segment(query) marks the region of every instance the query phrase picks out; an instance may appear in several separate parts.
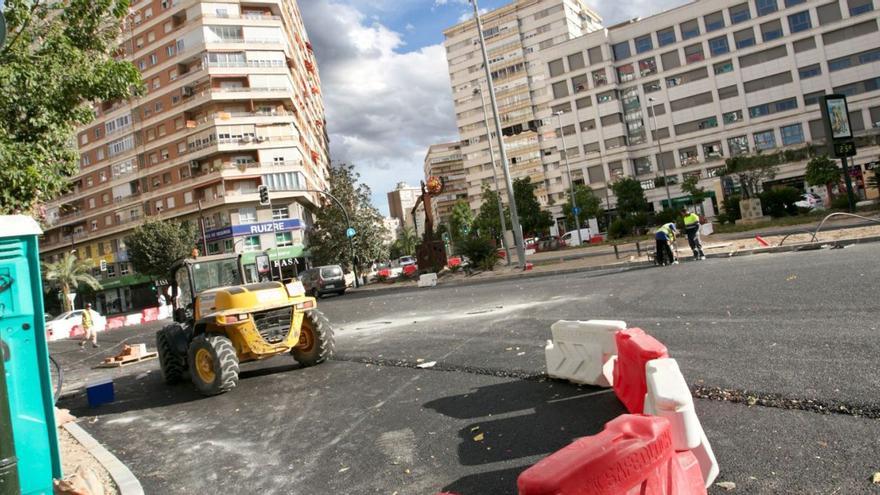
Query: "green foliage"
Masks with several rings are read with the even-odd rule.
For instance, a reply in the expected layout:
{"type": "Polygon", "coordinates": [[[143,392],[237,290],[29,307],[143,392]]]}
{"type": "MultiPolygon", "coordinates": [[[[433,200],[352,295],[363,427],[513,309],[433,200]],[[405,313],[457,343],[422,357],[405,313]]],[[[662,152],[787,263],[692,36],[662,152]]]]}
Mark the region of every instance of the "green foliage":
{"type": "MultiPolygon", "coordinates": [[[[355,255],[360,259],[362,264],[388,257],[388,249],[384,242],[383,218],[379,212],[371,203],[371,189],[360,181],[360,175],[354,171],[354,166],[347,164],[335,164],[330,169],[328,192],[334,196],[342,203],[350,218],[351,225],[358,233],[353,240],[355,255]]],[[[331,198],[322,194],[320,207],[314,211],[315,223],[309,234],[310,251],[315,265],[337,264],[348,267],[352,264],[350,244],[345,233],[348,227],[345,220],[345,214],[331,198]]]]}
{"type": "Polygon", "coordinates": [[[739,194],[731,194],[722,201],[722,213],[717,216],[717,220],[721,223],[729,223],[734,224],[737,220],[741,219],[741,211],[739,207],[739,204],[742,198],[739,194]]]}
{"type": "Polygon", "coordinates": [[[450,234],[452,242],[457,245],[462,243],[462,241],[468,237],[473,229],[474,219],[473,213],[470,208],[469,203],[463,199],[459,199],[453,206],[450,216],[450,234]]]}
{"type": "Polygon", "coordinates": [[[528,237],[532,235],[543,234],[553,225],[553,221],[551,213],[542,209],[534,193],[536,185],[532,183],[530,177],[523,177],[513,181],[514,196],[516,203],[519,220],[522,227],[523,234],[528,237]]]}
{"type": "Polygon", "coordinates": [[[670,208],[666,208],[659,212],[655,213],[654,218],[654,225],[663,225],[669,223],[677,223],[680,218],[679,212],[675,210],[670,208]]]}
{"type": "Polygon", "coordinates": [[[477,237],[471,237],[463,241],[462,246],[462,253],[469,258],[471,264],[482,270],[493,270],[499,258],[495,243],[488,239],[477,237]]]}
{"type": "MultiPolygon", "coordinates": [[[[594,193],[589,186],[579,185],[575,185],[575,196],[577,207],[581,210],[577,217],[582,227],[587,224],[588,219],[592,218],[596,218],[602,215],[601,201],[594,193]]],[[[574,231],[575,219],[573,212],[570,190],[567,195],[567,200],[561,209],[565,216],[566,222],[574,231]]]]}
{"type": "Polygon", "coordinates": [[[78,171],[78,155],[75,145],[75,127],[91,122],[95,116],[89,102],[125,99],[139,92],[142,86],[141,77],[134,64],[112,57],[118,46],[121,24],[129,9],[129,0],[70,0],[63,2],[7,0],[4,11],[8,24],[8,42],[0,51],[0,214],[32,211],[36,204],[59,195],[69,186],[68,178],[78,171]]]}
{"type": "MultiPolygon", "coordinates": [[[[503,234],[499,212],[498,194],[486,185],[484,185],[481,195],[482,201],[479,211],[474,221],[474,228],[479,231],[481,236],[499,240],[503,234]]],[[[509,218],[507,209],[504,210],[505,218],[509,218]]],[[[510,221],[505,221],[507,227],[510,228],[510,221]]]]}
{"type": "Polygon", "coordinates": [[[67,253],[58,261],[54,263],[44,263],[43,268],[43,275],[48,285],[60,289],[63,295],[62,303],[65,311],[70,311],[72,308],[68,296],[73,288],[75,291],[78,287],[83,286],[96,290],[101,290],[101,285],[95,277],[90,274],[93,267],[91,262],[86,260],[80,260],[74,255],[67,253]]]}
{"type": "Polygon", "coordinates": [[[706,199],[707,195],[705,189],[699,186],[699,177],[695,175],[690,175],[685,178],[681,186],[682,191],[686,193],[690,196],[693,205],[699,205],[706,199]]]}
{"type": "Polygon", "coordinates": [[[392,258],[398,258],[402,256],[411,256],[415,255],[419,240],[415,230],[410,227],[404,227],[401,231],[397,239],[391,246],[392,258]]]}
{"type": "Polygon", "coordinates": [[[770,154],[767,155],[759,153],[752,155],[740,155],[728,158],[726,161],[726,170],[725,175],[732,175],[737,177],[743,192],[743,199],[748,199],[756,197],[762,183],[775,177],[779,164],[784,162],[785,158],[782,153],[770,154]]]}
{"type": "Polygon", "coordinates": [[[839,195],[831,200],[831,208],[837,210],[849,210],[849,203],[848,194],[844,193],[839,195]]]}
{"type": "Polygon", "coordinates": [[[612,184],[611,188],[617,199],[617,214],[621,217],[625,218],[646,212],[649,208],[644,192],[639,181],[631,177],[627,177],[619,180],[612,184]]]}
{"type": "Polygon", "coordinates": [[[628,216],[616,218],[611,224],[608,229],[609,237],[613,239],[617,239],[634,235],[638,235],[646,230],[648,223],[648,215],[643,212],[633,214],[628,216]]]}
{"type": "Polygon", "coordinates": [[[802,194],[798,189],[788,186],[784,186],[767,190],[760,194],[761,204],[764,212],[776,218],[783,217],[787,215],[796,215],[798,212],[795,203],[800,200],[802,194]]]}
{"type": "Polygon", "coordinates": [[[836,163],[825,155],[813,157],[808,163],[805,172],[805,180],[811,186],[826,186],[830,195],[831,190],[830,185],[839,182],[842,176],[842,170],[838,167],[836,163]]]}
{"type": "Polygon", "coordinates": [[[174,262],[182,258],[189,257],[196,244],[197,234],[196,229],[191,224],[168,221],[149,221],[134,229],[130,235],[125,240],[131,262],[135,270],[139,273],[158,278],[166,277],[171,266],[174,262]]]}

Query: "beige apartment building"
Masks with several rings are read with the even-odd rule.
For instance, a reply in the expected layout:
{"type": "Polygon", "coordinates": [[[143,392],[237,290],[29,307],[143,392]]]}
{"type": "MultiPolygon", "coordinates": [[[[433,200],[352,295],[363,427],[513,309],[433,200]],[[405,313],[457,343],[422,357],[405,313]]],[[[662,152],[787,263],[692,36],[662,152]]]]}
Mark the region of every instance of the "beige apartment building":
{"type": "Polygon", "coordinates": [[[412,214],[412,209],[421,193],[421,188],[410,186],[405,182],[399,182],[393,191],[387,193],[387,197],[389,206],[389,216],[398,220],[400,229],[409,228],[416,230],[417,226],[412,214]]]}
{"type": "MultiPolygon", "coordinates": [[[[545,204],[548,193],[544,186],[545,167],[539,138],[538,99],[548,90],[544,81],[546,72],[543,52],[551,47],[601,28],[601,18],[582,0],[518,0],[481,16],[502,125],[502,132],[513,178],[529,176],[539,186],[537,193],[545,204]]],[[[466,193],[472,209],[477,210],[481,203],[482,185],[487,184],[494,188],[493,173],[487,137],[491,134],[496,160],[500,160],[488,94],[483,108],[480,92],[486,92],[485,74],[475,21],[469,20],[444,31],[446,49],[466,180],[466,193]],[[491,133],[486,130],[485,115],[490,117],[491,133]]]]}
{"type": "Polygon", "coordinates": [[[124,33],[124,56],[140,69],[148,94],[128,101],[101,102],[95,105],[97,119],[77,134],[81,163],[71,192],[47,204],[48,227],[40,247],[43,260],[53,260],[73,249],[81,259],[91,259],[104,288],[94,298],[100,312],[113,313],[155,304],[155,287],[163,285],[133,271],[124,240],[133,228],[148,220],[204,221],[206,242],[196,241],[209,254],[243,252],[246,268],[252,270],[255,255],[266,252],[287,277],[304,264],[304,251],[311,218],[306,208],[318,204],[319,198],[303,189],[324,189],[330,161],[320,82],[314,55],[295,0],[134,0],[124,33]],[[260,206],[257,189],[261,184],[270,187],[273,208],[260,206]]]}
{"type": "Polygon", "coordinates": [[[452,208],[458,200],[468,200],[467,183],[460,143],[445,143],[430,145],[424,163],[424,169],[425,177],[437,176],[443,180],[444,189],[441,194],[432,198],[432,213],[434,220],[435,228],[441,224],[449,225],[452,208]]]}
{"type": "MultiPolygon", "coordinates": [[[[681,181],[690,174],[701,178],[700,185],[717,196],[734,185],[717,177],[727,157],[748,153],[784,151],[787,160],[771,184],[788,184],[805,190],[806,146],[824,146],[825,138],[818,102],[824,93],[841,93],[848,96],[850,116],[859,149],[852,175],[861,199],[876,197],[876,191],[865,188],[865,172],[880,160],[880,35],[878,17],[871,0],[716,0],[694,2],[647,18],[631,21],[586,35],[543,51],[547,86],[537,115],[544,125],[543,152],[551,161],[545,185],[558,203],[564,202],[568,181],[560,164],[567,154],[576,180],[588,184],[604,200],[609,183],[622,176],[637,177],[656,210],[665,206],[667,194],[663,178],[665,166],[674,206],[690,201],[680,190],[681,181]],[[561,111],[561,129],[554,115],[561,111]],[[565,136],[566,148],[563,154],[561,134],[565,136]]],[[[824,186],[814,190],[824,196],[824,186]]]]}

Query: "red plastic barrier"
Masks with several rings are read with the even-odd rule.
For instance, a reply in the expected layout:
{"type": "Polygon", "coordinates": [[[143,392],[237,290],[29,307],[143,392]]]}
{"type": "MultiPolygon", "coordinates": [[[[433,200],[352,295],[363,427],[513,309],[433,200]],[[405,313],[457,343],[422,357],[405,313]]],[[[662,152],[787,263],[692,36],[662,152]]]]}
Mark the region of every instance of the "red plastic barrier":
{"type": "Polygon", "coordinates": [[[639,414],[643,412],[645,395],[647,391],[646,376],[646,365],[648,361],[655,359],[669,357],[665,346],[639,328],[633,328],[620,331],[615,334],[616,344],[618,355],[613,372],[613,386],[615,393],[630,413],[639,414]]]}
{"type": "Polygon", "coordinates": [[[756,241],[764,247],[769,247],[770,245],[769,243],[760,236],[758,235],[755,236],[756,241]]]}
{"type": "Polygon", "coordinates": [[[402,271],[404,275],[408,276],[415,273],[418,269],[416,265],[408,265],[404,266],[402,271]]]}
{"type": "Polygon", "coordinates": [[[593,244],[599,244],[603,243],[605,239],[602,235],[595,235],[590,238],[590,243],[593,244]]]}
{"type": "Polygon", "coordinates": [[[456,256],[457,257],[450,257],[447,262],[447,265],[450,267],[461,266],[462,261],[461,258],[456,256]]]}
{"type": "Polygon", "coordinates": [[[142,321],[145,322],[158,321],[159,312],[159,308],[147,308],[142,311],[142,321]]]}
{"type": "Polygon", "coordinates": [[[680,456],[674,451],[669,421],[665,418],[639,415],[623,415],[605,424],[605,430],[596,435],[579,439],[523,472],[518,479],[518,495],[675,495],[706,494],[698,463],[689,451],[680,456]]]}
{"type": "Polygon", "coordinates": [[[384,268],[377,271],[377,276],[381,277],[390,278],[391,274],[391,270],[387,268],[384,268]]]}
{"type": "Polygon", "coordinates": [[[125,321],[125,317],[111,317],[106,319],[106,328],[107,330],[119,328],[123,328],[125,321]]]}
{"type": "Polygon", "coordinates": [[[70,329],[69,334],[68,338],[72,338],[81,337],[85,335],[85,332],[83,328],[79,325],[75,325],[70,329]]]}

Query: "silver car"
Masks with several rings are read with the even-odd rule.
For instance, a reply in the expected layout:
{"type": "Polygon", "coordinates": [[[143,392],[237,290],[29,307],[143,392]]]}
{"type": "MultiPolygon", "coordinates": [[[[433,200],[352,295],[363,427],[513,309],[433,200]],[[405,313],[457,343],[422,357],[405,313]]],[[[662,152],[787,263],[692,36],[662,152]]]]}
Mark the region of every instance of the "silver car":
{"type": "Polygon", "coordinates": [[[300,274],[299,278],[305,289],[306,293],[314,297],[320,297],[329,294],[334,294],[341,295],[345,293],[347,287],[342,268],[338,265],[328,265],[319,267],[312,268],[300,274]]]}

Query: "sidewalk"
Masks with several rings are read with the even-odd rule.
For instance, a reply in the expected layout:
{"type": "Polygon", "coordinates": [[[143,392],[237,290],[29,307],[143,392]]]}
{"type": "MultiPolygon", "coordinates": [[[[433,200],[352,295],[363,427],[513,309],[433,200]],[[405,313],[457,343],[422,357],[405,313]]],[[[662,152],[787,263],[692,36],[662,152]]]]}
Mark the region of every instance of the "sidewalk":
{"type": "MultiPolygon", "coordinates": [[[[523,271],[513,266],[497,265],[494,271],[480,272],[472,275],[445,272],[438,278],[438,286],[472,285],[516,278],[527,278],[593,271],[636,268],[654,266],[647,255],[654,250],[653,242],[646,240],[641,245],[640,255],[634,243],[618,247],[618,256],[614,252],[614,247],[609,245],[595,246],[556,252],[536,253],[526,259],[535,266],[529,271],[523,271]]],[[[712,235],[703,238],[704,250],[708,258],[726,258],[754,254],[792,251],[802,249],[807,246],[820,246],[832,243],[849,244],[880,241],[880,224],[866,227],[864,221],[851,218],[857,222],[828,222],[817,237],[818,243],[811,243],[812,233],[818,224],[805,224],[801,226],[784,226],[740,233],[712,235]],[[759,234],[770,246],[765,248],[756,238],[759,234]]],[[[387,290],[417,290],[417,280],[389,283],[373,283],[357,289],[350,289],[349,293],[356,294],[387,290]]],[[[685,239],[678,239],[678,257],[683,261],[690,261],[693,255],[685,239]]]]}

